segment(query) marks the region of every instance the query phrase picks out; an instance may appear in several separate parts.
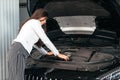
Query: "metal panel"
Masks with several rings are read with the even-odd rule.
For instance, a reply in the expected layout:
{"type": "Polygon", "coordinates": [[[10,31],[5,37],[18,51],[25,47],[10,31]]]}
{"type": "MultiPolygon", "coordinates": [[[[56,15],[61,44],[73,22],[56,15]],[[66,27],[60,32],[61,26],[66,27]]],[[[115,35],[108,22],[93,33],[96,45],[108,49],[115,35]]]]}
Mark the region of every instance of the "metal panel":
{"type": "Polygon", "coordinates": [[[61,26],[61,30],[67,34],[92,34],[96,28],[95,21],[96,16],[64,16],[62,17],[53,17],[59,22],[57,23],[61,26]]]}
{"type": "Polygon", "coordinates": [[[11,43],[11,42],[15,36],[16,36],[19,24],[19,0],[0,0],[0,80],[7,80],[7,67],[6,58],[7,60],[6,55],[8,50],[11,43]]]}

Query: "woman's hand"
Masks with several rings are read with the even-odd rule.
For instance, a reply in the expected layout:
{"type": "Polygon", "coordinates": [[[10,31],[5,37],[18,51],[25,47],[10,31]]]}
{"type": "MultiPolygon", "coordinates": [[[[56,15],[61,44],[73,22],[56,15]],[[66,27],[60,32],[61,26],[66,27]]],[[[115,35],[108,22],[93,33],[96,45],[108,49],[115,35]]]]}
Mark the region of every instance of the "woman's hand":
{"type": "Polygon", "coordinates": [[[50,56],[54,54],[52,52],[48,52],[47,55],[50,56]]]}
{"type": "Polygon", "coordinates": [[[69,57],[63,54],[59,53],[57,56],[62,59],[66,60],[67,62],[69,59],[69,57]]]}
{"type": "MultiPolygon", "coordinates": [[[[69,60],[69,57],[63,54],[60,53],[56,56],[67,61],[69,60]]],[[[47,55],[50,56],[54,54],[52,52],[48,52],[47,55]]]]}

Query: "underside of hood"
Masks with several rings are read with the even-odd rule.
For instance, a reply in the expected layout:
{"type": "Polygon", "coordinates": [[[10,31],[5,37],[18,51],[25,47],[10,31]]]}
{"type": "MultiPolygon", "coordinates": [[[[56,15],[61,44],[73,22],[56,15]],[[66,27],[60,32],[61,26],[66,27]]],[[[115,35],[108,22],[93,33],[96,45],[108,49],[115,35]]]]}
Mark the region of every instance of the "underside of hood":
{"type": "Polygon", "coordinates": [[[106,10],[110,12],[112,16],[116,17],[120,17],[120,3],[119,5],[120,1],[120,0],[95,0],[98,4],[105,8],[106,10]]]}
{"type": "Polygon", "coordinates": [[[28,5],[29,5],[28,7],[30,16],[37,8],[45,8],[47,10],[50,15],[50,17],[63,16],[67,16],[86,15],[102,16],[114,15],[112,16],[120,16],[120,7],[117,1],[115,0],[30,0],[30,1],[28,0],[28,5]]]}
{"type": "Polygon", "coordinates": [[[29,15],[31,16],[34,11],[39,8],[44,8],[48,11],[50,19],[51,18],[57,17],[72,16],[80,16],[84,15],[91,16],[96,16],[96,21],[99,28],[103,28],[105,29],[114,31],[118,33],[118,35],[120,31],[119,28],[120,22],[119,24],[120,18],[120,0],[27,0],[27,7],[29,15]]]}

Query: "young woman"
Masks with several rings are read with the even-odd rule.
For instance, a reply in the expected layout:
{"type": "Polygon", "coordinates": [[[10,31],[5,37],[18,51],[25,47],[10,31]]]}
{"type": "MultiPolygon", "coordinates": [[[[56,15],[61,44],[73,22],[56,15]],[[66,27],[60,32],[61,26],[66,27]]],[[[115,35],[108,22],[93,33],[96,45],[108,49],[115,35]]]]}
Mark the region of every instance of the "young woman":
{"type": "Polygon", "coordinates": [[[47,16],[48,18],[48,12],[47,14],[46,10],[42,9],[37,9],[29,19],[25,21],[23,25],[22,25],[18,34],[16,38],[14,39],[9,51],[8,52],[8,71],[9,75],[8,79],[11,80],[24,80],[24,76],[25,64],[25,60],[29,55],[31,52],[33,47],[37,48],[40,52],[47,55],[51,55],[54,54],[56,56],[65,60],[68,60],[69,58],[69,57],[58,52],[58,50],[56,48],[46,35],[44,29],[41,27],[46,24],[47,16]],[[46,46],[47,47],[51,50],[51,52],[47,52],[44,48],[41,47],[42,43],[44,43],[46,46]],[[40,44],[39,45],[39,49],[35,44],[39,41],[37,40],[41,40],[43,42],[40,44]]]}

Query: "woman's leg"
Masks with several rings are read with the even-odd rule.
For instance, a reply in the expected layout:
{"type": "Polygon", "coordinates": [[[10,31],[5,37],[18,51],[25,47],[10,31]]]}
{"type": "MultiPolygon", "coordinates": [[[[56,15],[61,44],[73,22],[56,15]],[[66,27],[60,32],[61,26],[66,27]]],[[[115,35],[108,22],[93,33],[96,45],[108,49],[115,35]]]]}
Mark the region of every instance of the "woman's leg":
{"type": "Polygon", "coordinates": [[[25,60],[28,55],[27,51],[26,51],[20,43],[14,43],[11,47],[9,51],[8,52],[8,73],[9,75],[8,80],[24,80],[24,76],[25,64],[25,60]]]}

